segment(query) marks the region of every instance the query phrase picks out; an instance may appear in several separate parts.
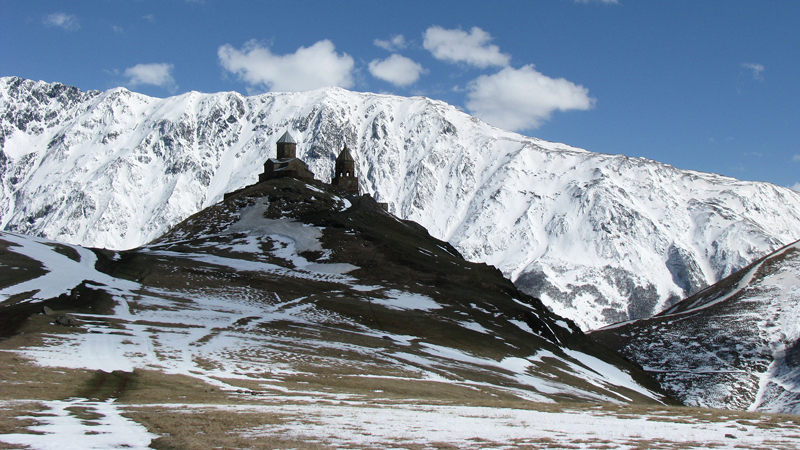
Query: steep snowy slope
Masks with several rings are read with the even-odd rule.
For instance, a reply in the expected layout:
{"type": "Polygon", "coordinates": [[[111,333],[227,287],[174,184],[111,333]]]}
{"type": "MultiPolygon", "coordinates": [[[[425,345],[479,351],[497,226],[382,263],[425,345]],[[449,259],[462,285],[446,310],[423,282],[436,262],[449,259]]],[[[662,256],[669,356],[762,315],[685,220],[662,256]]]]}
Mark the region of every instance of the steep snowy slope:
{"type": "Polygon", "coordinates": [[[355,157],[362,190],[389,204],[390,212],[424,225],[434,236],[448,241],[470,260],[496,265],[524,291],[541,298],[558,313],[574,319],[585,329],[652,314],[786,244],[800,238],[800,194],[776,186],[687,171],[648,160],[594,153],[493,128],[449,105],[432,100],[350,92],[335,88],[299,93],[271,93],[247,98],[235,93],[201,94],[196,92],[157,100],[122,89],[86,93],[58,84],[0,78],[0,225],[3,229],[82,245],[120,249],[142,245],[193,213],[220,200],[223,194],[254,182],[265,158],[274,155],[274,142],[287,129],[299,140],[298,153],[323,182],[330,178],[335,157],[345,142],[355,157]]]}
{"type": "Polygon", "coordinates": [[[745,409],[800,414],[800,243],[793,243],[652,318],[603,328],[592,333],[592,337],[617,350],[638,363],[660,380],[662,384],[687,404],[718,408],[745,409]]]}

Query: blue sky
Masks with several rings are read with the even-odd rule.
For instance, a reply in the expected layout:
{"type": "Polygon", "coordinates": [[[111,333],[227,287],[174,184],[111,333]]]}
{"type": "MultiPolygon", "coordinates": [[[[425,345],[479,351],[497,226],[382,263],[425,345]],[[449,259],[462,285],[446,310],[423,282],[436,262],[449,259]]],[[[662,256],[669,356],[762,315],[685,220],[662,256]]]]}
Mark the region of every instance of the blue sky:
{"type": "Polygon", "coordinates": [[[532,136],[577,146],[591,151],[643,157],[690,169],[800,188],[800,1],[622,0],[434,1],[247,1],[197,0],[13,1],[0,1],[0,76],[16,76],[101,90],[122,86],[151,96],[164,97],[193,90],[204,92],[237,91],[247,95],[270,91],[303,90],[334,84],[351,90],[425,96],[446,101],[495,125],[532,136]]]}

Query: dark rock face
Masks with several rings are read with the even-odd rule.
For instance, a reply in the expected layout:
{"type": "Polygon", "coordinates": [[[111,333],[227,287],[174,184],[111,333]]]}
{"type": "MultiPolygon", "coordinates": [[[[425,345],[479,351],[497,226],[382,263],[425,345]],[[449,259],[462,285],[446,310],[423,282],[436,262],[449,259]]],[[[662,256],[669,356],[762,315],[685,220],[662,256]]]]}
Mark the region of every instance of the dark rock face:
{"type": "Polygon", "coordinates": [[[706,287],[707,286],[702,275],[702,271],[697,262],[689,252],[672,244],[668,251],[668,258],[666,263],[676,285],[680,286],[688,296],[706,287]]]}
{"type": "Polygon", "coordinates": [[[515,283],[523,292],[536,297],[547,296],[548,300],[556,302],[567,308],[577,308],[576,300],[580,298],[591,298],[595,309],[608,323],[613,323],[648,317],[654,314],[661,299],[654,285],[639,286],[633,280],[633,274],[618,268],[608,266],[603,269],[604,278],[615,290],[626,297],[627,305],[624,309],[612,304],[596,286],[590,283],[578,285],[568,284],[565,290],[561,290],[542,270],[526,272],[519,276],[515,283]]]}

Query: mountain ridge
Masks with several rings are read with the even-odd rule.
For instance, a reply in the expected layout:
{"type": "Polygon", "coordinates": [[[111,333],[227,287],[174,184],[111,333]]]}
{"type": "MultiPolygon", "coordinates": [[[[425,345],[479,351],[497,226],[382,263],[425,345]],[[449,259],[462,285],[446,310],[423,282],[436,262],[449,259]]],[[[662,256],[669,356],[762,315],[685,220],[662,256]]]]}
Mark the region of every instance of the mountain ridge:
{"type": "Polygon", "coordinates": [[[609,326],[592,332],[592,337],[641,365],[661,382],[663,386],[688,405],[707,407],[797,414],[800,409],[800,330],[798,326],[800,315],[800,240],[780,249],[653,317],[609,326]]]}
{"type": "Polygon", "coordinates": [[[468,259],[496,266],[519,287],[586,329],[653,314],[800,237],[800,194],[787,188],[680,169],[645,159],[596,153],[496,129],[442,102],[419,97],[409,98],[326,89],[301,93],[271,93],[247,98],[236,93],[205,94],[193,93],[158,100],[122,89],[84,92],[66,86],[12,78],[0,79],[0,126],[2,130],[0,222],[2,229],[95,247],[130,248],[143,244],[193,213],[218,201],[223,194],[253,183],[278,136],[288,130],[298,139],[298,154],[321,181],[329,181],[336,156],[345,143],[354,155],[362,192],[369,193],[400,217],[420,223],[435,236],[451,243],[468,259]]]}

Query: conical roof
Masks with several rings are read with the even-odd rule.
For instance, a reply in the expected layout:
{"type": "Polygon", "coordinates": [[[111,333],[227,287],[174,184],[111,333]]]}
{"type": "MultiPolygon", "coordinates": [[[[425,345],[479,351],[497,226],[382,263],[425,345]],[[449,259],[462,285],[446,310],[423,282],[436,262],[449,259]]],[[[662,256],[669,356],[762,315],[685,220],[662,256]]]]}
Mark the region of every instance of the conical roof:
{"type": "Polygon", "coordinates": [[[296,144],[296,142],[289,132],[287,130],[279,139],[276,143],[289,143],[296,144]]]}
{"type": "Polygon", "coordinates": [[[348,149],[346,144],[335,161],[340,162],[354,162],[354,160],[348,149]]]}

